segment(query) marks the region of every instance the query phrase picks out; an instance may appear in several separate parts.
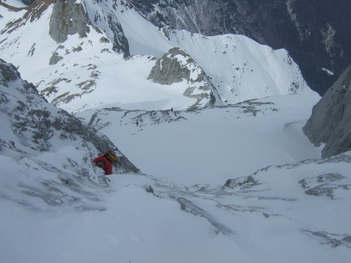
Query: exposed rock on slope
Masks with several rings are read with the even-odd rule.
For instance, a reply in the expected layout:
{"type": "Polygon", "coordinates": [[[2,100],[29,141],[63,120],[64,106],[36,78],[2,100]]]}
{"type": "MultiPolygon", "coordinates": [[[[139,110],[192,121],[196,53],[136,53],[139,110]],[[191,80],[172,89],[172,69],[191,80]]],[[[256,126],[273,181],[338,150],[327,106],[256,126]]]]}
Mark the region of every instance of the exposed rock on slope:
{"type": "Polygon", "coordinates": [[[179,48],[173,48],[167,53],[157,60],[148,77],[150,79],[157,83],[165,85],[186,81],[189,86],[184,92],[184,96],[197,99],[197,102],[192,107],[197,107],[197,105],[201,105],[209,103],[214,104],[220,100],[214,95],[216,92],[211,82],[201,67],[183,50],[179,48]]]}
{"type": "Polygon", "coordinates": [[[50,29],[49,34],[56,42],[61,43],[67,40],[68,35],[73,35],[78,33],[80,37],[86,37],[89,30],[87,17],[85,13],[84,9],[82,5],[75,2],[75,0],[70,0],[66,1],[58,0],[55,4],[52,13],[50,21],[50,29]]]}
{"type": "Polygon", "coordinates": [[[339,78],[318,103],[313,109],[312,115],[306,124],[303,129],[310,141],[316,145],[320,145],[322,143],[327,143],[322,151],[322,157],[328,157],[351,150],[351,64],[341,75],[339,78]]]}
{"type": "Polygon", "coordinates": [[[174,83],[183,81],[183,79],[191,82],[195,82],[200,78],[200,74],[196,75],[197,79],[193,79],[191,75],[191,71],[195,71],[196,69],[200,70],[196,64],[185,51],[178,48],[171,48],[169,52],[156,61],[156,65],[152,69],[151,73],[149,74],[148,79],[152,79],[154,82],[159,83],[165,85],[170,85],[174,83]],[[190,69],[190,65],[192,65],[194,69],[190,69]]]}

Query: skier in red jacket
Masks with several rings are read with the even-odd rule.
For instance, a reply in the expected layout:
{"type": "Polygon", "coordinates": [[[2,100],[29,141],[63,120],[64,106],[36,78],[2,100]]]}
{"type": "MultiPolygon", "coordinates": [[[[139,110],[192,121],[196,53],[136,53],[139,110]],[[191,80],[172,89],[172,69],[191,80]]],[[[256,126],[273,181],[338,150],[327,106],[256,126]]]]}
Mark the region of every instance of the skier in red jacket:
{"type": "Polygon", "coordinates": [[[105,154],[94,159],[93,161],[96,165],[97,166],[101,168],[105,171],[105,175],[109,175],[112,174],[112,164],[117,161],[117,157],[114,152],[110,151],[109,151],[105,153],[105,154]]]}

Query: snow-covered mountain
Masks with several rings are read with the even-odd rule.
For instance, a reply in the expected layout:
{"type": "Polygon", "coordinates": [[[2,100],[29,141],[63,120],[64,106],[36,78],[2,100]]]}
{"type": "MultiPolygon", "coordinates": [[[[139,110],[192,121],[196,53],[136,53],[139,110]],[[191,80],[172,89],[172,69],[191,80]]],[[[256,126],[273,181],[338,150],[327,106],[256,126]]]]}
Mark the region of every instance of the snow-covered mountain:
{"type": "MultiPolygon", "coordinates": [[[[90,0],[78,1],[56,1],[36,2],[28,8],[18,11],[2,5],[1,9],[9,15],[2,17],[4,28],[1,33],[0,46],[2,58],[16,65],[24,78],[33,83],[53,103],[70,111],[98,105],[118,102],[118,107],[132,109],[137,102],[144,109],[183,109],[208,105],[213,97],[217,100],[211,102],[217,105],[234,103],[249,99],[275,95],[312,93],[301,75],[300,70],[285,50],[274,50],[269,47],[260,45],[254,41],[243,36],[231,35],[208,37],[183,31],[164,31],[157,28],[122,1],[98,1],[90,0]],[[184,55],[176,56],[173,61],[186,59],[181,56],[190,57],[197,65],[185,61],[179,68],[186,68],[192,74],[191,79],[183,77],[164,86],[146,79],[161,57],[175,47],[181,48],[184,55]],[[80,7],[76,13],[65,12],[71,5],[80,7]],[[197,77],[198,72],[206,77],[197,77]],[[147,94],[147,98],[139,96],[147,94]],[[146,106],[145,101],[151,102],[146,106]]],[[[167,70],[164,77],[174,78],[167,70]]]]}
{"type": "Polygon", "coordinates": [[[265,1],[259,0],[195,0],[191,1],[183,0],[130,0],[129,3],[141,14],[158,27],[168,27],[186,30],[193,33],[199,33],[209,36],[228,34],[240,34],[277,49],[282,48],[287,50],[300,67],[307,82],[312,89],[322,94],[333,84],[341,73],[351,62],[351,37],[347,20],[348,15],[351,11],[351,2],[346,0],[334,1],[330,0],[308,1],[286,0],[265,1]]]}
{"type": "Polygon", "coordinates": [[[0,219],[0,260],[7,263],[28,262],[136,262],[203,263],[239,261],[247,263],[348,262],[351,255],[350,201],[351,197],[351,153],[347,152],[325,159],[320,159],[322,147],[313,147],[302,130],[320,96],[308,89],[296,65],[285,50],[275,50],[242,36],[230,35],[207,37],[182,31],[162,31],[147,21],[126,1],[96,1],[90,0],[38,1],[28,8],[16,0],[0,2],[1,56],[17,67],[1,60],[0,69],[0,219]],[[101,176],[101,170],[91,164],[90,159],[110,148],[118,154],[120,161],[114,168],[114,174],[108,177],[101,176]]]}

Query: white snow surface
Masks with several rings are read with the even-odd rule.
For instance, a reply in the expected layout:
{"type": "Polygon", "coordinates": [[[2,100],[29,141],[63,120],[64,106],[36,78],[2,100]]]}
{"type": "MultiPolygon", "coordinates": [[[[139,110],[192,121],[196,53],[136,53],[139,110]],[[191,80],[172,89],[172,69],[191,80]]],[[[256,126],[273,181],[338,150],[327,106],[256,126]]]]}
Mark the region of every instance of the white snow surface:
{"type": "MultiPolygon", "coordinates": [[[[127,60],[112,52],[101,52],[102,48],[111,49],[112,43],[100,43],[101,34],[91,29],[88,40],[71,35],[62,48],[47,36],[51,6],[36,22],[14,31],[5,42],[0,41],[1,58],[18,66],[23,78],[44,87],[59,76],[73,81],[58,83],[59,93],[80,91],[74,84],[87,80],[94,70],[99,74],[93,91],[60,106],[107,135],[142,173],[138,174],[114,174],[108,177],[109,185],[99,184],[94,180],[75,180],[74,189],[68,190],[66,185],[70,178],[76,178],[75,171],[70,169],[69,158],[78,166],[85,168],[82,159],[85,155],[81,140],[66,146],[59,139],[51,152],[37,152],[29,147],[30,157],[16,152],[0,152],[0,262],[13,263],[69,262],[184,263],[212,263],[241,262],[246,263],[349,262],[351,255],[351,211],[349,207],[351,199],[351,152],[328,159],[320,159],[320,149],[309,143],[301,129],[320,97],[304,86],[295,95],[288,95],[292,79],[305,86],[297,67],[283,50],[274,51],[242,36],[220,36],[211,38],[175,31],[170,40],[131,9],[118,5],[123,10],[118,16],[129,42],[133,56],[127,60]],[[186,111],[192,101],[181,94],[188,83],[180,83],[165,87],[146,80],[155,61],[149,55],[159,57],[176,43],[184,49],[197,61],[220,88],[221,96],[231,105],[186,111]],[[48,60],[56,49],[65,59],[54,66],[48,66],[48,60]],[[48,187],[50,200],[41,199],[39,193],[48,187]],[[77,54],[71,50],[80,46],[84,49],[77,54]],[[230,104],[251,98],[259,98],[237,104],[230,104]],[[32,29],[39,33],[34,40],[32,29]],[[41,165],[51,167],[47,171],[41,165]],[[233,82],[241,83],[242,89],[233,82]]],[[[10,115],[1,114],[1,139],[9,142],[19,140],[8,124],[10,115]]],[[[1,28],[9,21],[21,16],[20,12],[5,12],[1,5],[1,28]]],[[[87,171],[93,178],[98,171],[91,169],[87,171]]],[[[11,4],[18,1],[8,0],[11,4]]]]}
{"type": "MultiPolygon", "coordinates": [[[[3,262],[206,262],[228,262],[234,259],[241,262],[348,262],[350,255],[350,212],[347,208],[351,197],[350,189],[351,179],[349,173],[351,162],[351,154],[341,155],[329,160],[319,160],[320,149],[312,146],[303,135],[301,129],[318,97],[296,95],[271,97],[232,106],[194,111],[127,111],[116,108],[100,108],[93,122],[93,126],[109,136],[120,148],[144,173],[138,174],[112,174],[108,186],[81,183],[75,193],[67,191],[60,175],[37,168],[32,158],[18,158],[14,156],[0,155],[1,174],[0,225],[0,249],[3,262]],[[34,194],[48,179],[53,183],[52,196],[59,195],[54,206],[34,194]],[[21,201],[24,186],[34,189],[25,202],[21,201]],[[306,194],[311,189],[316,191],[320,195],[306,194]]],[[[78,144],[71,147],[57,144],[55,153],[38,153],[35,158],[64,170],[67,165],[64,156],[75,156],[76,163],[83,154],[78,144]]],[[[82,118],[90,118],[92,110],[76,114],[82,118]]]]}

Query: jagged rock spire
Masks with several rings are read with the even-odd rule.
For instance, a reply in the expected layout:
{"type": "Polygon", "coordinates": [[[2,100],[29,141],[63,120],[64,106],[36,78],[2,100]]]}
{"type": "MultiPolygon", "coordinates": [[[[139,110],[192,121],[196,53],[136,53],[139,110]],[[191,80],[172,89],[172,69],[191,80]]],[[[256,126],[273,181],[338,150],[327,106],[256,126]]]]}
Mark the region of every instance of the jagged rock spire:
{"type": "Polygon", "coordinates": [[[79,34],[80,37],[86,37],[89,30],[88,24],[89,24],[86,14],[82,5],[78,3],[74,0],[57,0],[54,6],[50,21],[50,29],[49,34],[56,42],[61,43],[67,40],[68,35],[79,34]]]}

